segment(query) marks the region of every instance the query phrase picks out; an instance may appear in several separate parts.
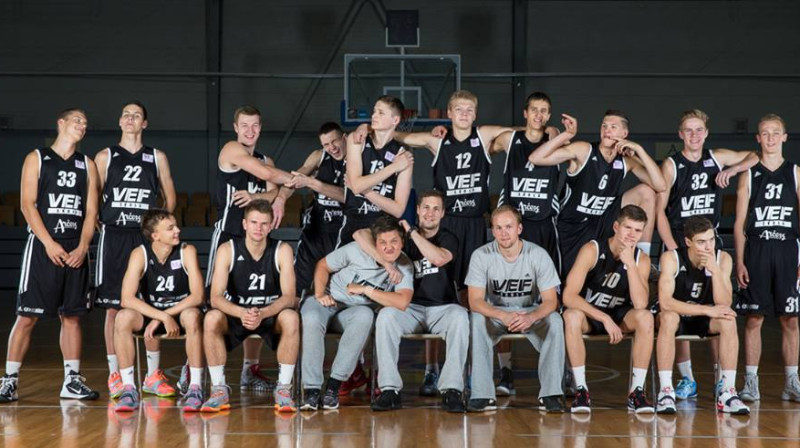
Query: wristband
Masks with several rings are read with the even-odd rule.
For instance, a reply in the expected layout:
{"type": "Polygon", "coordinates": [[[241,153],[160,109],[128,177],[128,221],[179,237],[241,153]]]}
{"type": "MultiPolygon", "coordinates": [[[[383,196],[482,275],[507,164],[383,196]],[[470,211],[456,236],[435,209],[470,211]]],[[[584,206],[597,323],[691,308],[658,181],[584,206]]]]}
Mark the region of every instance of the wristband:
{"type": "Polygon", "coordinates": [[[419,230],[417,226],[411,226],[406,233],[409,238],[411,237],[411,233],[415,231],[419,232],[419,230]]]}

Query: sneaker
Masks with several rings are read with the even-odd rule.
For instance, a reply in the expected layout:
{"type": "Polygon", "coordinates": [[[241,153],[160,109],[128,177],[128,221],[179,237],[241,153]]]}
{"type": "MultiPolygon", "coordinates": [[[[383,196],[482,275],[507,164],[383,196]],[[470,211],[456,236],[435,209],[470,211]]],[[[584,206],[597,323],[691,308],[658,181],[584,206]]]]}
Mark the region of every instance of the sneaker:
{"type": "Polygon", "coordinates": [[[146,377],[145,378],[142,385],[142,392],[158,396],[159,397],[171,397],[176,395],[176,389],[169,385],[162,369],[157,369],[153,374],[146,377]]]}
{"type": "Polygon", "coordinates": [[[740,397],[742,401],[748,402],[752,402],[760,400],[759,385],[759,380],[757,375],[745,374],[745,384],[741,392],[740,397]]]}
{"type": "Polygon", "coordinates": [[[374,411],[388,411],[402,408],[401,397],[398,390],[383,390],[371,405],[371,409],[374,411]]]}
{"type": "Polygon", "coordinates": [[[513,383],[513,372],[510,368],[502,367],[500,373],[500,380],[496,388],[496,396],[508,396],[515,395],[516,393],[513,383]]]}
{"type": "Polygon", "coordinates": [[[95,400],[99,398],[99,393],[89,388],[85,383],[85,378],[75,371],[70,371],[68,375],[65,378],[60,395],[61,398],[68,399],[95,400]]]}
{"type": "Polygon", "coordinates": [[[471,399],[468,401],[467,410],[469,412],[481,412],[495,410],[497,409],[496,400],[492,399],[471,399]]]}
{"type": "Polygon", "coordinates": [[[119,371],[115,371],[110,374],[108,378],[107,382],[109,393],[110,398],[115,399],[119,398],[123,392],[123,388],[124,388],[119,371]]]}
{"type": "Polygon", "coordinates": [[[0,379],[0,403],[9,403],[18,400],[18,396],[17,392],[18,386],[18,374],[9,375],[5,374],[0,379]]]}
{"type": "Polygon", "coordinates": [[[453,413],[463,413],[467,410],[464,405],[463,395],[460,391],[453,389],[446,389],[448,390],[443,390],[441,394],[442,398],[442,402],[441,406],[445,411],[453,413]]]}
{"type": "Polygon", "coordinates": [[[781,399],[785,401],[793,400],[794,401],[800,401],[800,379],[797,374],[790,376],[787,380],[783,391],[781,395],[781,399]]]}
{"type": "Polygon", "coordinates": [[[588,391],[583,387],[578,387],[576,390],[575,398],[572,403],[570,410],[571,413],[591,413],[591,399],[588,391]]]}
{"type": "Polygon", "coordinates": [[[655,408],[653,407],[652,403],[647,400],[644,390],[640,387],[636,387],[628,396],[628,410],[640,414],[644,413],[651,414],[655,412],[655,408]]]}
{"type": "Polygon", "coordinates": [[[369,384],[370,378],[366,375],[361,362],[359,362],[350,377],[345,382],[341,383],[338,392],[339,396],[344,396],[349,395],[352,391],[369,384]]]}
{"type": "Polygon", "coordinates": [[[717,411],[737,415],[749,415],[750,411],[749,407],[744,404],[737,394],[735,388],[731,388],[722,392],[717,400],[717,411]]]}
{"type": "Polygon", "coordinates": [[[115,412],[132,412],[139,408],[139,396],[136,388],[132,385],[123,386],[123,390],[114,408],[115,412]]]}
{"type": "Polygon", "coordinates": [[[544,411],[548,413],[565,413],[565,407],[562,400],[560,395],[554,396],[548,396],[539,398],[539,410],[544,411]]]}
{"type": "Polygon", "coordinates": [[[291,385],[278,384],[273,393],[275,402],[274,407],[279,412],[296,412],[297,408],[292,396],[291,385]]]}
{"type": "Polygon", "coordinates": [[[189,390],[190,386],[190,371],[188,361],[182,366],[179,379],[176,385],[178,393],[183,396],[187,394],[189,390]]]}
{"type": "Polygon", "coordinates": [[[211,386],[211,394],[208,400],[202,404],[201,409],[202,412],[219,412],[225,410],[230,409],[229,397],[230,389],[227,385],[211,386]]]}
{"type": "Polygon", "coordinates": [[[339,405],[339,399],[341,382],[333,378],[329,378],[327,386],[324,395],[322,399],[322,405],[323,409],[327,410],[331,410],[338,409],[339,405]]]}
{"type": "Polygon", "coordinates": [[[428,397],[437,396],[439,393],[437,386],[439,376],[439,372],[430,371],[426,371],[424,377],[423,383],[420,387],[419,391],[419,395],[428,397]]]}
{"type": "Polygon", "coordinates": [[[657,398],[657,405],[656,412],[660,414],[674,414],[677,412],[676,405],[675,391],[670,387],[664,387],[659,391],[657,398]]]}
{"type": "Polygon", "coordinates": [[[320,389],[305,389],[303,392],[303,396],[304,396],[302,404],[300,408],[301,411],[314,411],[318,410],[320,402],[320,389]]]}
{"type": "Polygon", "coordinates": [[[689,377],[683,377],[678,383],[675,389],[675,395],[677,399],[683,400],[697,397],[697,382],[688,378],[689,377]]]}
{"type": "Polygon", "coordinates": [[[184,412],[196,412],[200,411],[204,401],[203,392],[201,386],[194,384],[196,385],[189,385],[188,388],[181,401],[181,405],[184,412]]]}
{"type": "Polygon", "coordinates": [[[254,364],[242,372],[240,380],[240,386],[242,390],[265,391],[270,391],[274,389],[276,385],[276,382],[262,374],[260,370],[260,365],[254,364]]]}

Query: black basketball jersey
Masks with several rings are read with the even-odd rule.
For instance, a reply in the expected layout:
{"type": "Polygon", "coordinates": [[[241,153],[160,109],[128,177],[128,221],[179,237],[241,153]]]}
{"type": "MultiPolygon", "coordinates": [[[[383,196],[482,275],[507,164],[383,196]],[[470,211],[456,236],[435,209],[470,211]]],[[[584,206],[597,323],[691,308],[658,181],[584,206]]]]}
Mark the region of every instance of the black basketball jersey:
{"type": "Polygon", "coordinates": [[[239,306],[264,308],[281,296],[279,263],[278,258],[278,248],[283,242],[269,239],[263,256],[258,260],[254,260],[247,249],[244,238],[234,238],[230,243],[232,257],[226,291],[228,300],[239,306]]]}
{"type": "Polygon", "coordinates": [[[57,240],[80,238],[85,215],[88,186],[88,171],[89,162],[86,156],[76,151],[69,158],[64,159],[51,148],[36,149],[39,160],[39,174],[36,207],[50,236],[57,240]]]}
{"type": "Polygon", "coordinates": [[[174,247],[164,263],[160,263],[152,248],[152,244],[144,244],[138,247],[144,252],[145,271],[140,283],[140,293],[145,302],[154,307],[161,310],[171,308],[190,294],[188,273],[183,262],[183,251],[186,244],[182,243],[174,247]]]}
{"type": "MultiPolygon", "coordinates": [[[[218,166],[217,172],[216,201],[219,219],[215,225],[218,229],[235,236],[244,236],[242,222],[244,209],[234,204],[233,195],[236,191],[245,190],[252,194],[262,193],[266,191],[267,185],[266,181],[260,179],[241,168],[234,171],[224,171],[218,166]]],[[[267,157],[254,151],[253,156],[263,162],[267,163],[267,157]]]]}
{"type": "MultiPolygon", "coordinates": [[[[591,240],[597,247],[597,256],[594,266],[587,275],[581,294],[587,302],[596,307],[605,310],[611,310],[625,306],[633,306],[630,296],[627,269],[622,261],[614,258],[606,238],[601,241],[591,240]]],[[[641,251],[636,247],[634,256],[637,266],[640,258],[641,251]]]]}
{"type": "MultiPolygon", "coordinates": [[[[688,249],[682,248],[672,251],[677,261],[677,268],[675,276],[675,289],[673,295],[675,299],[685,302],[706,305],[714,305],[712,278],[707,272],[705,268],[697,268],[692,265],[688,255],[688,249]]],[[[716,250],[716,259],[719,264],[720,258],[720,250],[716,250]]]]}
{"type": "MultiPolygon", "coordinates": [[[[343,209],[341,203],[320,193],[315,192],[313,202],[309,207],[306,214],[308,221],[304,224],[315,231],[332,232],[338,231],[342,224],[343,214],[343,209]]],[[[323,150],[319,165],[315,177],[322,182],[339,187],[344,186],[344,160],[337,160],[325,151],[323,150]]]]}
{"type": "Polygon", "coordinates": [[[108,148],[106,171],[106,177],[103,190],[103,204],[100,214],[101,222],[106,225],[124,228],[139,229],[141,225],[141,220],[146,211],[156,206],[159,190],[157,155],[155,149],[144,146],[133,154],[118,145],[108,148]]]}
{"type": "Polygon", "coordinates": [[[798,238],[798,207],[796,165],[785,160],[777,170],[771,171],[760,163],[750,169],[749,174],[749,197],[747,221],[745,234],[748,239],[759,239],[763,241],[791,241],[798,238]]]}
{"type": "MultiPolygon", "coordinates": [[[[404,149],[400,143],[395,140],[391,140],[381,149],[375,148],[372,138],[368,135],[361,153],[362,175],[368,175],[379,171],[387,165],[391,164],[395,157],[404,149]]],[[[382,211],[379,207],[373,204],[362,195],[355,194],[345,187],[345,199],[344,214],[350,218],[372,221],[378,217],[382,211]]],[[[373,186],[372,190],[387,198],[394,199],[396,191],[397,176],[395,173],[382,182],[373,186]]]]}
{"type": "Polygon", "coordinates": [[[623,180],[627,172],[627,166],[623,156],[618,153],[610,163],[606,161],[599,149],[599,143],[593,143],[584,164],[574,173],[568,173],[560,201],[561,209],[559,216],[559,221],[573,224],[579,224],[587,218],[597,218],[602,216],[606,211],[622,193],[623,180]]]}
{"type": "Polygon", "coordinates": [[[473,127],[468,138],[463,141],[456,140],[450,127],[441,142],[433,162],[434,188],[445,193],[445,207],[447,216],[473,217],[481,216],[489,210],[489,179],[491,164],[491,160],[483,140],[476,127],[473,127]]]}
{"type": "MultiPolygon", "coordinates": [[[[715,181],[717,175],[724,167],[716,160],[712,150],[703,149],[701,158],[695,162],[689,160],[681,153],[668,158],[664,163],[672,163],[674,172],[672,185],[668,202],[666,206],[666,213],[673,235],[683,235],[683,221],[692,216],[699,216],[707,218],[717,227],[720,220],[722,204],[722,189],[718,187],[715,181]]],[[[683,246],[683,241],[677,243],[683,246]]]]}
{"type": "Polygon", "coordinates": [[[515,207],[526,221],[539,221],[550,218],[558,214],[559,205],[556,196],[560,170],[560,166],[536,166],[528,160],[531,153],[539,146],[549,140],[549,135],[544,132],[541,141],[533,143],[528,140],[524,131],[515,131],[512,135],[506,154],[506,161],[504,171],[504,183],[498,205],[503,205],[507,204],[515,207]]]}
{"type": "MultiPolygon", "coordinates": [[[[414,266],[414,293],[411,302],[424,306],[436,306],[454,303],[458,303],[455,280],[455,270],[456,262],[455,258],[445,265],[438,267],[431,263],[421,252],[410,236],[406,241],[404,251],[412,261],[414,266]]],[[[456,257],[458,249],[458,240],[455,234],[441,227],[432,238],[428,239],[433,245],[448,250],[456,257]]]]}

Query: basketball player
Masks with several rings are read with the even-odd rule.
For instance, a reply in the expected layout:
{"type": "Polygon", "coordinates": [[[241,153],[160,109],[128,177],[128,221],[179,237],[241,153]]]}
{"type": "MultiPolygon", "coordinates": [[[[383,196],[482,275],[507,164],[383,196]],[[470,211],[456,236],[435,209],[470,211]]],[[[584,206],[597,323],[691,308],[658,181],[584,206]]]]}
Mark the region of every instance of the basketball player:
{"type": "MultiPolygon", "coordinates": [[[[445,213],[444,208],[445,198],[443,193],[437,190],[429,190],[420,195],[417,210],[419,227],[411,227],[405,220],[399,221],[406,233],[404,251],[414,264],[414,292],[410,305],[405,310],[389,307],[381,309],[376,320],[376,341],[378,365],[378,385],[381,392],[372,405],[372,410],[379,411],[397,409],[401,407],[400,389],[404,386],[398,370],[399,348],[402,335],[427,332],[441,335],[446,341],[447,354],[441,376],[438,380],[437,391],[442,396],[442,408],[449,412],[464,412],[463,391],[464,387],[463,368],[466,360],[469,342],[469,321],[466,309],[460,306],[454,280],[454,254],[458,249],[458,241],[454,234],[440,225],[445,213]]],[[[356,233],[355,238],[361,248],[376,259],[380,258],[369,231],[362,229],[356,233]]]]}
{"type": "MultiPolygon", "coordinates": [[[[658,166],[640,144],[627,140],[629,119],[620,111],[610,110],[605,113],[602,123],[599,142],[572,141],[577,133],[577,121],[569,115],[563,114],[564,132],[544,143],[531,153],[529,160],[535,165],[556,165],[568,161],[567,178],[561,197],[561,210],[559,214],[557,227],[562,260],[561,272],[564,277],[570,271],[579,250],[585,243],[593,239],[602,240],[612,233],[610,227],[615,220],[609,218],[615,216],[620,207],[631,204],[641,207],[648,216],[655,216],[655,193],[666,190],[666,185],[658,166]],[[622,193],[623,178],[631,171],[643,183],[622,193]]],[[[645,227],[639,246],[648,255],[655,220],[650,219],[645,227]]]]}
{"type": "MultiPolygon", "coordinates": [[[[261,131],[261,112],[253,106],[246,105],[235,109],[233,126],[237,136],[236,141],[230,141],[223,146],[218,158],[216,198],[219,220],[215,223],[209,253],[209,264],[206,277],[206,287],[210,287],[216,256],[216,249],[234,237],[244,237],[244,232],[242,226],[244,209],[253,199],[266,199],[272,201],[272,228],[277,228],[283,216],[285,200],[291,190],[278,190],[277,186],[285,184],[293,177],[288,173],[276,168],[270,158],[255,150],[261,131]]],[[[261,347],[261,339],[249,339],[243,343],[244,356],[240,384],[242,389],[250,389],[262,391],[272,390],[274,382],[260,373],[259,358],[261,347]]],[[[182,374],[181,386],[188,383],[182,374]]]]}
{"type": "Polygon", "coordinates": [[[84,110],[72,108],[60,113],[57,120],[58,134],[51,147],[34,150],[26,156],[21,173],[21,210],[27,222],[30,233],[23,257],[17,303],[17,318],[9,336],[5,375],[0,380],[0,403],[16,402],[20,367],[28,349],[33,328],[40,318],[60,317],[61,323],[60,345],[64,361],[65,376],[59,397],[66,399],[96,400],[100,395],[88,387],[80,373],[80,359],[82,343],[80,318],[90,310],[88,261],[87,256],[97,218],[98,190],[98,178],[94,161],[77,151],[77,145],[84,137],[88,122],[84,110]]]}
{"type": "Polygon", "coordinates": [[[628,398],[628,409],[637,413],[654,413],[653,405],[646,398],[644,386],[652,352],[654,327],[653,315],[648,308],[649,295],[648,278],[650,271],[650,258],[636,247],[647,221],[647,215],[639,206],[627,205],[621,209],[613,225],[613,236],[607,239],[590,241],[582,247],[568,276],[563,296],[565,309],[563,316],[567,349],[577,389],[576,397],[571,406],[571,413],[591,412],[591,401],[585,375],[586,352],[583,334],[608,334],[610,344],[620,343],[624,333],[634,333],[632,353],[632,375],[628,398]]]}
{"type": "Polygon", "coordinates": [[[371,331],[374,318],[374,310],[377,306],[390,307],[405,311],[411,301],[413,292],[413,269],[410,259],[402,252],[404,231],[395,218],[384,215],[377,218],[370,228],[380,263],[371,257],[354,242],[341,247],[319,261],[314,273],[314,295],[304,298],[301,313],[303,321],[303,341],[302,376],[304,400],[300,410],[337,409],[339,405],[339,390],[341,383],[348,379],[354,370],[371,331]],[[323,367],[325,348],[325,335],[329,326],[342,333],[323,397],[321,391],[323,380],[323,367]],[[394,264],[404,275],[397,285],[390,282],[388,272],[381,266],[387,263],[394,264]]]}
{"type": "MultiPolygon", "coordinates": [[[[479,99],[469,91],[461,90],[453,93],[448,101],[447,115],[452,125],[441,139],[430,133],[415,133],[401,136],[402,142],[411,146],[427,148],[434,156],[433,166],[434,188],[445,193],[445,216],[441,224],[454,233],[459,242],[455,265],[455,278],[460,292],[466,289],[464,279],[469,268],[469,261],[473,251],[486,243],[486,224],[484,216],[489,210],[489,177],[491,166],[490,150],[496,138],[502,133],[512,129],[506,127],[485,125],[475,126],[479,99]]],[[[419,394],[428,396],[437,394],[438,364],[438,345],[433,343],[428,351],[425,379],[419,394]]]]}
{"type": "Polygon", "coordinates": [[[295,412],[296,407],[292,397],[292,380],[299,349],[299,317],[295,308],[297,304],[292,248],[287,244],[273,240],[268,237],[274,219],[269,202],[265,200],[253,200],[245,207],[242,225],[245,232],[245,238],[235,238],[218,248],[210,293],[212,309],[205,315],[203,342],[212,385],[210,398],[202,405],[202,412],[218,412],[229,408],[229,388],[226,384],[224,370],[228,352],[235,348],[250,335],[258,335],[276,349],[279,366],[279,379],[274,391],[275,407],[279,412],[295,412]]]}
{"type": "MultiPolygon", "coordinates": [[[[683,112],[679,124],[679,135],[683,141],[684,146],[680,153],[669,157],[661,165],[661,170],[668,188],[656,196],[657,228],[666,250],[673,250],[679,247],[685,247],[682,229],[685,219],[690,216],[702,216],[708,218],[716,229],[719,225],[722,206],[722,190],[727,187],[730,179],[741,172],[746,171],[758,162],[758,157],[754,152],[742,151],[738,152],[725,149],[705,149],[704,144],[709,133],[708,124],[709,116],[697,108],[683,112]]],[[[690,346],[689,341],[680,341],[676,348],[676,361],[682,378],[676,386],[675,394],[678,399],[697,397],[697,385],[691,369],[690,346]]],[[[718,247],[722,249],[722,240],[717,236],[718,247]]]]}
{"type": "MultiPolygon", "coordinates": [[[[156,334],[175,336],[185,334],[186,353],[192,370],[190,376],[192,383],[183,399],[183,410],[188,411],[199,411],[204,400],[202,390],[202,314],[199,308],[203,303],[204,289],[195,247],[179,241],[180,230],[173,215],[164,209],[150,209],[141,218],[142,233],[147,243],[141,245],[130,253],[128,266],[122,284],[121,301],[122,307],[115,319],[115,342],[120,362],[123,391],[115,407],[116,412],[132,411],[138,408],[139,398],[134,380],[134,333],[144,331],[145,340],[153,340],[156,334]]],[[[148,384],[146,378],[141,391],[161,396],[171,396],[175,394],[174,388],[164,389],[159,387],[167,382],[162,370],[148,371],[148,378],[158,378],[154,384],[148,384]]]]}
{"type": "Polygon", "coordinates": [[[735,388],[736,368],[739,344],[734,311],[731,307],[732,301],[732,289],[730,280],[732,265],[731,257],[725,252],[715,248],[716,236],[714,226],[708,219],[701,217],[690,217],[684,222],[683,233],[686,247],[665,252],[661,255],[658,300],[658,311],[657,361],[659,373],[660,391],[658,395],[657,412],[671,415],[676,412],[674,390],[672,380],[676,335],[695,335],[704,337],[710,334],[719,334],[719,360],[721,367],[720,388],[717,403],[717,411],[734,414],[749,414],[749,408],[741,402],[735,388]]]}
{"type": "MultiPolygon", "coordinates": [[[[108,387],[111,398],[118,398],[122,392],[123,386],[114,344],[115,319],[121,307],[121,286],[131,251],[145,243],[141,231],[142,217],[147,210],[156,206],[160,195],[163,194],[165,210],[171,212],[175,209],[176,197],[167,156],[163,151],[143,145],[142,136],[148,125],[148,115],[146,107],[140,101],[131,101],[123,106],[119,124],[122,134],[118,144],[99,151],[95,158],[103,200],[100,215],[101,230],[98,245],[98,257],[95,276],[96,294],[95,305],[106,310],[104,332],[109,370],[108,387]]],[[[143,389],[170,397],[176,392],[165,380],[159,369],[158,375],[145,378],[143,389]],[[160,390],[153,390],[157,383],[160,390]]],[[[148,372],[154,372],[160,357],[158,341],[146,340],[148,372]]]]}
{"type": "Polygon", "coordinates": [[[739,179],[734,237],[737,261],[737,279],[742,290],[738,311],[746,316],[745,337],[745,385],[740,396],[746,401],[755,401],[760,399],[757,371],[761,355],[761,329],[765,316],[776,316],[781,324],[782,336],[782,350],[786,379],[781,399],[800,401],[800,381],[798,377],[798,347],[800,336],[798,329],[799,296],[798,281],[799,274],[798,261],[798,200],[800,193],[797,179],[800,172],[798,166],[783,159],[783,144],[787,139],[785,123],[782,118],[774,114],[768,114],[759,121],[757,140],[761,147],[760,162],[739,179]]]}
{"type": "Polygon", "coordinates": [[[558,305],[557,291],[560,281],[551,257],[542,248],[519,237],[522,231],[521,217],[518,211],[510,205],[503,205],[494,210],[491,215],[492,231],[495,240],[479,248],[473,253],[466,281],[472,318],[471,325],[473,350],[472,355],[472,391],[467,410],[477,412],[496,409],[496,399],[492,376],[492,346],[502,334],[522,332],[539,352],[538,374],[541,386],[539,394],[540,409],[550,412],[564,412],[561,383],[564,367],[564,338],[563,321],[557,311],[558,305]]]}

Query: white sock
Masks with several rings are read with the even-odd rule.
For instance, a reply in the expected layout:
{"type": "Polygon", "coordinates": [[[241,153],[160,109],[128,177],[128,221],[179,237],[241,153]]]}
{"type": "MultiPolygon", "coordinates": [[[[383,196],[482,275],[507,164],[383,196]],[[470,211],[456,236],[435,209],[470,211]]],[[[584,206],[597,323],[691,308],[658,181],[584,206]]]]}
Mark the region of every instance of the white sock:
{"type": "Polygon", "coordinates": [[[71,371],[77,373],[81,372],[80,371],[80,360],[75,359],[77,360],[64,360],[64,367],[65,377],[69,375],[71,371]]]}
{"type": "Polygon", "coordinates": [[[728,390],[735,387],[736,374],[736,370],[722,370],[721,373],[722,386],[722,390],[728,390]]]}
{"type": "Polygon", "coordinates": [[[757,375],[758,371],[758,366],[745,365],[745,371],[746,375],[757,375]]]}
{"type": "Polygon", "coordinates": [[[635,245],[640,249],[640,250],[644,252],[644,254],[650,256],[651,244],[650,242],[640,242],[635,245]]]}
{"type": "Polygon", "coordinates": [[[224,365],[220,365],[218,366],[209,366],[208,368],[210,376],[212,386],[216,386],[225,385],[225,380],[224,365]]]}
{"type": "Polygon", "coordinates": [[[130,385],[136,387],[135,383],[134,372],[134,368],[132,365],[131,367],[120,370],[120,374],[122,379],[122,382],[124,386],[130,385]]]}
{"type": "Polygon", "coordinates": [[[584,366],[572,367],[573,374],[576,388],[583,388],[588,391],[588,387],[586,383],[585,374],[585,364],[584,366]]]}
{"type": "Polygon", "coordinates": [[[426,373],[428,372],[439,373],[439,367],[438,363],[434,363],[432,364],[426,364],[426,373]]]}
{"type": "Polygon", "coordinates": [[[629,392],[633,392],[637,387],[643,389],[644,389],[644,386],[647,374],[647,369],[633,368],[632,371],[632,376],[630,388],[629,392]]]}
{"type": "Polygon", "coordinates": [[[498,352],[497,356],[498,360],[499,366],[501,369],[505,367],[506,368],[510,369],[512,368],[511,359],[511,352],[506,352],[504,353],[498,352]]]}
{"type": "Polygon", "coordinates": [[[785,366],[785,374],[788,380],[791,376],[795,376],[798,375],[798,366],[785,366]]]}
{"type": "Polygon", "coordinates": [[[200,367],[190,367],[190,385],[195,385],[202,386],[202,382],[205,368],[200,367]]]}
{"type": "Polygon", "coordinates": [[[692,370],[691,359],[683,362],[677,363],[677,366],[681,377],[685,377],[694,382],[694,379],[692,370]]]}
{"type": "Polygon", "coordinates": [[[18,376],[22,363],[20,362],[6,361],[6,365],[5,372],[6,375],[12,375],[17,374],[18,376]]]}
{"type": "Polygon", "coordinates": [[[119,369],[117,355],[113,354],[114,355],[107,355],[107,359],[109,368],[109,373],[113,373],[118,371],[119,369]]]}
{"type": "Polygon", "coordinates": [[[292,381],[295,368],[295,365],[279,364],[279,372],[278,383],[282,385],[288,385],[292,384],[292,381]]]}
{"type": "Polygon", "coordinates": [[[247,372],[250,368],[251,366],[260,364],[259,363],[259,359],[258,358],[254,359],[244,359],[243,361],[242,372],[247,372]]]}
{"type": "Polygon", "coordinates": [[[147,367],[147,376],[153,375],[160,365],[160,351],[146,351],[147,367]]]}
{"type": "Polygon", "coordinates": [[[667,388],[667,387],[674,390],[672,379],[672,374],[673,374],[672,370],[664,370],[658,372],[661,389],[667,388]]]}

